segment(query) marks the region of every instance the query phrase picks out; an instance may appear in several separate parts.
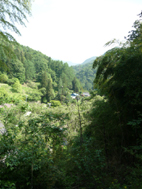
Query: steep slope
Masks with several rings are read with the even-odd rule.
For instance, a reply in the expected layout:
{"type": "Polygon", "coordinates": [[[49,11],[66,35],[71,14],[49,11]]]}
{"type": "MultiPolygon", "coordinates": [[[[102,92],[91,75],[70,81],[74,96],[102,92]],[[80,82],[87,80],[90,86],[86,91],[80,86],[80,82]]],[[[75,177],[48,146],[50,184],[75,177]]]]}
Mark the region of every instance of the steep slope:
{"type": "Polygon", "coordinates": [[[86,60],[81,64],[76,66],[72,66],[75,72],[76,77],[79,79],[84,89],[89,90],[93,89],[93,81],[95,77],[96,72],[97,71],[92,68],[93,63],[96,58],[96,56],[95,56],[93,57],[92,57],[86,60]]]}
{"type": "MultiPolygon", "coordinates": [[[[73,68],[68,65],[67,63],[63,63],[62,61],[56,61],[38,51],[32,49],[28,47],[20,45],[13,45],[13,50],[16,56],[10,59],[9,59],[6,54],[0,51],[0,59],[4,66],[0,68],[0,77],[3,73],[2,77],[9,77],[7,78],[13,81],[8,81],[9,83],[15,81],[14,79],[17,78],[21,84],[28,83],[32,81],[40,83],[38,87],[42,92],[42,96],[46,98],[47,101],[50,101],[52,99],[59,99],[59,100],[63,99],[62,95],[66,97],[70,92],[71,89],[76,92],[80,92],[81,86],[79,81],[75,76],[75,74],[73,68]]],[[[0,82],[2,82],[2,79],[0,79],[0,82]]]]}

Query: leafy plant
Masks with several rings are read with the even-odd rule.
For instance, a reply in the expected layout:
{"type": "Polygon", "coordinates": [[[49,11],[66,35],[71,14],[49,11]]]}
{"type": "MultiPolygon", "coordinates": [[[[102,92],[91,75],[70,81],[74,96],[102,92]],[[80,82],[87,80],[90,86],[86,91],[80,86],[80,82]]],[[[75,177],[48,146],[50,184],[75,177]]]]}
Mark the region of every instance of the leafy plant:
{"type": "Polygon", "coordinates": [[[50,101],[51,105],[52,106],[54,107],[61,106],[61,102],[57,100],[52,100],[50,101]]]}

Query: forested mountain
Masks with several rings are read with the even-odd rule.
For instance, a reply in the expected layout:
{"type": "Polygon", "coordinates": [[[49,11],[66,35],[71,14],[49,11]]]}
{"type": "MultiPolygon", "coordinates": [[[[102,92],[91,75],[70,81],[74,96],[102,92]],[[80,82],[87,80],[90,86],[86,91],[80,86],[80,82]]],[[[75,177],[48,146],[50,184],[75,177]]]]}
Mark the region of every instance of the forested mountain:
{"type": "Polygon", "coordinates": [[[93,82],[95,77],[96,71],[96,69],[93,69],[93,63],[96,58],[95,56],[93,57],[92,57],[84,61],[83,63],[76,66],[73,66],[73,68],[75,72],[76,77],[79,79],[84,89],[89,90],[93,89],[93,82]]]}
{"type": "Polygon", "coordinates": [[[52,99],[56,99],[61,100],[62,96],[67,96],[72,92],[68,92],[71,90],[76,92],[80,91],[82,87],[79,81],[75,76],[75,74],[73,68],[68,66],[68,64],[61,61],[56,61],[38,51],[36,51],[28,47],[23,46],[18,44],[14,45],[11,45],[11,47],[15,56],[9,58],[1,49],[0,53],[2,64],[0,68],[1,75],[2,74],[8,75],[9,80],[6,82],[10,82],[9,83],[16,78],[20,81],[21,84],[26,83],[30,81],[38,82],[39,83],[38,88],[42,91],[43,95],[43,99],[49,101],[52,99]]]}

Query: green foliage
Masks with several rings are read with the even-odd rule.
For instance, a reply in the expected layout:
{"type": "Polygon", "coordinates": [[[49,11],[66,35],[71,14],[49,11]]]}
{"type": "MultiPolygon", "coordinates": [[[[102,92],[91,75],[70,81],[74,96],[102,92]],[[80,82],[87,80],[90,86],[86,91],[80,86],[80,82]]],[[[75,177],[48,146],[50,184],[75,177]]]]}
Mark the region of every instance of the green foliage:
{"type": "Polygon", "coordinates": [[[13,91],[11,87],[6,84],[2,84],[4,85],[1,85],[0,90],[0,104],[10,103],[11,105],[11,103],[14,104],[12,103],[16,104],[22,101],[26,100],[25,95],[23,95],[19,93],[12,93],[11,90],[13,91]]]}
{"type": "Polygon", "coordinates": [[[22,87],[19,80],[17,79],[13,85],[12,88],[14,92],[18,92],[18,93],[22,92],[22,87]]]}
{"type": "Polygon", "coordinates": [[[88,62],[88,61],[84,64],[76,65],[78,66],[73,66],[73,68],[75,72],[76,77],[78,78],[81,83],[82,87],[87,90],[89,90],[93,89],[93,83],[96,72],[96,68],[95,71],[92,66],[93,66],[93,61],[95,60],[95,56],[93,59],[88,62]]]}
{"type": "Polygon", "coordinates": [[[44,71],[42,74],[41,79],[41,87],[42,87],[46,88],[48,84],[48,77],[47,72],[44,71]]]}
{"type": "Polygon", "coordinates": [[[49,101],[55,97],[54,91],[52,85],[52,81],[49,77],[47,81],[46,92],[46,96],[47,102],[51,102],[49,101]]]}
{"type": "MultiPolygon", "coordinates": [[[[23,46],[13,47],[16,54],[17,60],[10,60],[0,51],[2,59],[12,73],[7,70],[8,77],[13,79],[6,81],[11,84],[14,77],[19,78],[21,82],[31,78],[23,87],[17,78],[13,86],[14,94],[10,93],[11,87],[5,84],[1,84],[0,89],[0,104],[11,102],[17,105],[9,109],[5,106],[0,109],[0,118],[1,122],[0,126],[0,187],[7,188],[38,188],[47,189],[64,188],[70,189],[74,188],[78,189],[82,188],[87,189],[98,189],[102,188],[107,189],[141,189],[142,183],[142,104],[142,78],[141,23],[137,22],[135,25],[135,30],[128,36],[128,40],[125,44],[119,43],[120,47],[114,48],[108,51],[94,61],[93,67],[97,69],[94,85],[97,90],[91,92],[91,97],[71,101],[70,93],[71,89],[79,93],[82,89],[79,81],[75,76],[72,68],[60,61],[55,61],[39,52],[23,46]],[[42,102],[49,102],[52,104],[50,108],[46,105],[39,102],[40,98],[42,102]],[[15,93],[22,87],[24,90],[19,94],[15,93]],[[29,102],[21,102],[26,100],[26,96],[29,102]],[[33,69],[32,75],[28,74],[33,69]]],[[[117,40],[114,40],[107,43],[107,45],[113,44],[117,40]]],[[[86,85],[90,89],[90,81],[86,85]]],[[[4,73],[3,67],[0,72],[4,73]]]]}
{"type": "Polygon", "coordinates": [[[0,82],[5,83],[7,83],[8,79],[8,76],[5,74],[1,74],[0,77],[0,82]]]}
{"type": "Polygon", "coordinates": [[[0,104],[1,104],[5,103],[7,98],[8,98],[8,94],[4,87],[0,87],[0,104]]]}
{"type": "MultiPolygon", "coordinates": [[[[97,145],[104,150],[106,161],[106,173],[110,173],[108,177],[108,184],[105,180],[105,185],[107,185],[111,188],[128,188],[141,188],[141,168],[142,163],[141,158],[141,143],[142,130],[141,128],[142,124],[141,117],[142,113],[142,108],[141,97],[142,91],[140,86],[142,85],[142,72],[141,74],[142,67],[141,63],[142,59],[141,46],[141,26],[140,21],[136,28],[136,32],[132,32],[128,38],[129,42],[128,40],[125,44],[120,44],[120,47],[114,48],[108,51],[103,55],[95,60],[93,66],[97,69],[96,76],[94,82],[95,86],[99,94],[103,95],[104,99],[100,101],[96,101],[93,106],[93,108],[90,115],[92,119],[92,122],[86,131],[90,137],[93,136],[97,145]],[[110,184],[115,178],[119,182],[114,182],[110,184]],[[135,37],[133,34],[136,33],[135,37]]],[[[109,44],[114,43],[116,40],[108,43],[109,44]]]]}
{"type": "Polygon", "coordinates": [[[59,79],[58,88],[58,99],[61,100],[62,100],[63,90],[63,83],[61,78],[59,79]]]}
{"type": "Polygon", "coordinates": [[[61,106],[61,102],[57,100],[52,100],[50,101],[51,105],[52,106],[54,107],[61,106]]]}
{"type": "Polygon", "coordinates": [[[35,101],[36,102],[41,100],[41,95],[43,94],[39,91],[34,89],[33,90],[29,90],[27,93],[27,100],[30,101],[35,101]]]}
{"type": "Polygon", "coordinates": [[[31,107],[32,112],[31,116],[26,117],[25,113],[30,107],[23,104],[18,107],[15,107],[7,112],[3,112],[4,125],[6,129],[6,133],[0,136],[0,159],[4,161],[0,161],[1,166],[0,173],[1,180],[5,180],[8,179],[10,183],[14,183],[18,187],[29,188],[33,187],[52,188],[58,180],[62,180],[63,175],[58,166],[55,166],[57,159],[61,159],[59,157],[61,150],[61,146],[63,139],[65,129],[60,129],[64,123],[63,119],[66,118],[66,115],[62,113],[58,114],[51,112],[45,111],[35,116],[34,109],[31,107]]]}
{"type": "Polygon", "coordinates": [[[65,103],[68,104],[72,101],[71,95],[68,93],[65,98],[65,103]]]}
{"type": "Polygon", "coordinates": [[[24,63],[25,71],[26,69],[25,76],[26,81],[27,80],[31,80],[35,78],[35,70],[34,63],[29,60],[25,59],[24,63]]]}
{"type": "Polygon", "coordinates": [[[9,181],[4,181],[0,180],[0,188],[3,189],[8,189],[6,188],[11,189],[16,189],[16,188],[15,184],[9,181]]]}
{"type": "Polygon", "coordinates": [[[78,79],[76,78],[74,78],[73,82],[72,80],[73,89],[75,92],[79,92],[81,88],[81,85],[78,79]]]}
{"type": "Polygon", "coordinates": [[[25,69],[22,63],[18,60],[12,60],[9,65],[9,70],[10,74],[9,72],[11,78],[15,77],[16,79],[17,77],[22,84],[25,80],[25,69]]]}
{"type": "Polygon", "coordinates": [[[90,148],[90,141],[92,145],[92,143],[91,139],[85,138],[82,147],[80,147],[79,142],[80,141],[76,141],[71,150],[72,150],[68,156],[68,160],[66,162],[67,170],[67,174],[65,178],[65,184],[70,186],[71,189],[74,185],[78,186],[81,188],[94,188],[94,186],[99,189],[99,188],[103,187],[103,179],[105,175],[104,176],[103,170],[105,166],[105,161],[103,154],[101,150],[95,150],[90,148]],[[74,173],[73,175],[71,174],[74,173]]]}
{"type": "Polygon", "coordinates": [[[38,84],[30,80],[29,79],[26,83],[28,87],[32,88],[33,89],[37,89],[39,87],[37,86],[38,84]]]}
{"type": "Polygon", "coordinates": [[[108,188],[111,189],[127,189],[127,186],[125,185],[121,186],[121,184],[117,182],[119,181],[116,179],[114,179],[113,182],[112,182],[110,187],[108,188]]]}
{"type": "MultiPolygon", "coordinates": [[[[4,56],[0,50],[0,54],[3,61],[6,65],[7,66],[7,70],[5,72],[9,78],[7,82],[11,85],[15,83],[14,79],[12,78],[18,78],[20,82],[20,83],[24,84],[25,83],[30,87],[34,89],[37,89],[37,85],[34,83],[40,83],[40,85],[38,85],[39,89],[42,88],[46,88],[46,94],[45,94],[41,97],[41,101],[42,103],[44,98],[45,100],[49,102],[50,100],[55,98],[61,101],[63,101],[63,97],[67,95],[69,90],[80,90],[81,86],[79,80],[76,79],[75,76],[72,66],[70,68],[66,62],[64,65],[62,61],[54,61],[54,60],[38,51],[36,51],[28,47],[26,47],[19,45],[13,45],[13,49],[16,57],[14,58],[9,59],[6,55],[4,56]]],[[[2,67],[1,66],[0,70],[3,74],[4,68],[2,67]]]]}
{"type": "Polygon", "coordinates": [[[17,78],[12,78],[7,80],[8,85],[13,85],[17,80],[17,78]]]}
{"type": "Polygon", "coordinates": [[[42,87],[44,88],[40,88],[39,90],[43,95],[45,98],[46,92],[46,88],[42,87]]]}
{"type": "MultiPolygon", "coordinates": [[[[21,1],[17,0],[13,1],[6,0],[2,0],[0,3],[0,22],[1,26],[0,39],[0,48],[7,56],[12,57],[13,53],[13,49],[11,48],[10,48],[9,44],[13,44],[13,42],[15,43],[16,41],[9,31],[11,31],[19,35],[21,34],[16,26],[17,23],[23,25],[25,25],[24,21],[27,20],[27,14],[30,14],[30,6],[31,0],[23,0],[21,1]]],[[[0,63],[3,63],[2,59],[1,61],[0,59],[0,63]]]]}

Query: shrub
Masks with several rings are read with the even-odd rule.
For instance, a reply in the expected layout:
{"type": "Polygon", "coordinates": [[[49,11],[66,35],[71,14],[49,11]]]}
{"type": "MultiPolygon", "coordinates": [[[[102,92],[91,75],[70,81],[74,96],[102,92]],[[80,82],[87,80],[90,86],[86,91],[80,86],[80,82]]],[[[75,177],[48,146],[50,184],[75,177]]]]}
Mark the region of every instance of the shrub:
{"type": "Polygon", "coordinates": [[[13,85],[17,80],[17,78],[12,78],[7,80],[8,85],[13,85]]]}
{"type": "Polygon", "coordinates": [[[2,104],[8,101],[5,100],[8,98],[8,94],[6,90],[2,87],[0,87],[0,104],[2,104]]]}
{"type": "Polygon", "coordinates": [[[61,105],[61,102],[57,100],[52,100],[50,101],[51,105],[51,106],[56,107],[61,105]]]}
{"type": "Polygon", "coordinates": [[[13,93],[9,95],[9,99],[8,103],[12,103],[16,104],[21,103],[21,102],[26,100],[26,97],[23,95],[16,93],[18,94],[13,94],[13,93]]]}
{"type": "Polygon", "coordinates": [[[5,83],[8,81],[8,76],[5,74],[1,74],[0,77],[0,82],[5,83]]]}
{"type": "Polygon", "coordinates": [[[14,92],[21,92],[22,91],[22,87],[19,80],[17,79],[15,83],[13,84],[12,88],[14,92]]]}
{"type": "Polygon", "coordinates": [[[33,90],[28,93],[27,101],[40,101],[41,100],[41,96],[42,94],[37,90],[33,90]]]}
{"type": "Polygon", "coordinates": [[[27,86],[33,89],[37,89],[38,88],[36,83],[29,80],[27,83],[27,86]]]}

